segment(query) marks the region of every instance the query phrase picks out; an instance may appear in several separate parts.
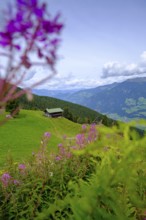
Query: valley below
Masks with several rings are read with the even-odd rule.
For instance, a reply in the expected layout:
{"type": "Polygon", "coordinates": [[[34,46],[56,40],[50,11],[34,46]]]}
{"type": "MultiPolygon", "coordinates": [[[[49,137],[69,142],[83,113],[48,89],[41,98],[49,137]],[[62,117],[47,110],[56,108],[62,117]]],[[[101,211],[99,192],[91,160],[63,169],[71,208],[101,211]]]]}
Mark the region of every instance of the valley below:
{"type": "Polygon", "coordinates": [[[67,91],[65,90],[59,91],[39,90],[34,90],[35,94],[46,96],[50,96],[64,100],[74,103],[82,105],[101,113],[106,115],[111,118],[117,120],[126,121],[142,119],[146,119],[146,77],[140,77],[139,78],[135,78],[124,81],[120,83],[115,83],[94,88],[88,89],[82,89],[78,91],[72,90],[67,91]]]}

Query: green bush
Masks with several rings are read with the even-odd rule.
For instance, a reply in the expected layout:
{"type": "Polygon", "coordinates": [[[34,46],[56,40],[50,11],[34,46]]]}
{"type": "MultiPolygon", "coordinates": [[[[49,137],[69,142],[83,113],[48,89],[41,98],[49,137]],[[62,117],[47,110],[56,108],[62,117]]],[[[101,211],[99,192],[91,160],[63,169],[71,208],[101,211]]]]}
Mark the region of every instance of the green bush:
{"type": "Polygon", "coordinates": [[[15,117],[19,115],[19,110],[20,112],[19,107],[19,101],[20,100],[17,99],[9,101],[6,105],[6,112],[8,112],[13,116],[15,117]]]}

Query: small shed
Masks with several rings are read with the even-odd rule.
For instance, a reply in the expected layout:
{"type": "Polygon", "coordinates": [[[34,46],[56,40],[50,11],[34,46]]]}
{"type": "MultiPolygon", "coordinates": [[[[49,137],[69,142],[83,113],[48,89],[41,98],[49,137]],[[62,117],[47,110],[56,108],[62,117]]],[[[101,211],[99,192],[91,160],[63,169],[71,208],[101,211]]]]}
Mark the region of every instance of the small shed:
{"type": "Polygon", "coordinates": [[[57,117],[62,117],[63,115],[63,110],[60,108],[54,108],[50,109],[46,108],[44,112],[45,116],[50,117],[54,117],[52,118],[57,117]]]}

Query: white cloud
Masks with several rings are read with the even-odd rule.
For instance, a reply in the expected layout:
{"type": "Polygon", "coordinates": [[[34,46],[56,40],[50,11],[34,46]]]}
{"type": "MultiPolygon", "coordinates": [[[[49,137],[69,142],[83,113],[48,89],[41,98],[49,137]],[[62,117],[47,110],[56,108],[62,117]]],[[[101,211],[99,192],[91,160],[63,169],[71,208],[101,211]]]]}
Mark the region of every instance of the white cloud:
{"type": "MultiPolygon", "coordinates": [[[[87,76],[88,75],[71,74],[73,73],[68,74],[62,73],[58,73],[52,77],[47,81],[44,83],[37,86],[37,88],[42,89],[48,89],[52,90],[59,89],[65,90],[66,89],[72,89],[89,88],[98,86],[103,84],[102,80],[96,78],[98,77],[94,75],[91,76],[91,74],[87,76]]],[[[33,68],[27,75],[27,77],[23,83],[22,87],[31,87],[31,85],[48,75],[52,73],[48,70],[49,69],[38,67],[40,68],[33,68]]]]}
{"type": "Polygon", "coordinates": [[[144,51],[141,55],[141,59],[144,61],[146,61],[146,51],[144,51]]]}
{"type": "Polygon", "coordinates": [[[72,89],[85,88],[89,88],[98,86],[103,83],[100,80],[90,79],[86,77],[82,78],[76,77],[76,76],[72,74],[68,74],[67,76],[64,76],[60,74],[58,74],[46,83],[44,85],[40,85],[39,88],[44,89],[51,89],[49,90],[61,89],[65,90],[66,89],[72,89]]]}
{"type": "MultiPolygon", "coordinates": [[[[102,75],[98,74],[96,70],[94,69],[90,69],[89,74],[80,74],[79,71],[75,74],[69,73],[71,74],[65,74],[69,69],[65,71],[62,73],[60,72],[56,75],[52,77],[47,81],[37,87],[37,88],[42,89],[54,90],[59,89],[65,90],[66,89],[74,89],[91,88],[96,87],[102,85],[109,84],[115,82],[120,82],[129,78],[137,77],[142,76],[146,76],[146,51],[144,51],[141,55],[138,63],[121,63],[117,61],[113,61],[105,63],[103,67],[102,75]],[[96,74],[92,74],[95,73],[96,71],[96,74]]],[[[30,87],[33,83],[37,82],[51,73],[49,69],[44,67],[38,67],[40,68],[35,68],[31,70],[28,74],[27,78],[25,78],[25,84],[30,87]]],[[[78,70],[73,70],[76,71],[78,70]]]]}
{"type": "Polygon", "coordinates": [[[119,62],[115,61],[106,63],[103,68],[102,74],[102,78],[114,77],[127,76],[127,77],[132,76],[140,76],[144,74],[146,74],[146,51],[145,51],[141,54],[140,59],[141,57],[140,62],[137,63],[123,64],[119,62]]]}
{"type": "MultiPolygon", "coordinates": [[[[31,86],[37,83],[41,82],[41,80],[46,79],[44,78],[48,77],[52,75],[52,73],[49,69],[44,66],[36,67],[34,66],[32,67],[28,70],[27,71],[23,70],[21,72],[23,73],[21,73],[22,75],[25,71],[25,77],[24,75],[23,81],[21,85],[23,87],[30,87],[31,89],[31,86]]],[[[47,83],[47,82],[48,81],[44,82],[47,83]]]]}

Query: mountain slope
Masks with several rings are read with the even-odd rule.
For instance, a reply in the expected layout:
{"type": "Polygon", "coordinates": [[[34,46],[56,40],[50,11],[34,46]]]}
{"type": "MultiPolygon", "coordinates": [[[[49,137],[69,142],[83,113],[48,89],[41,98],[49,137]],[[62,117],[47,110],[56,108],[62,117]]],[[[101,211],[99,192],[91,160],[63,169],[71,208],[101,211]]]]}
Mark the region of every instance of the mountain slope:
{"type": "Polygon", "coordinates": [[[20,103],[23,109],[30,109],[34,110],[34,109],[43,111],[47,108],[57,108],[68,109],[69,113],[71,113],[73,122],[84,123],[101,122],[101,120],[103,124],[109,126],[116,122],[115,121],[111,119],[106,117],[105,115],[98,113],[98,112],[86,107],[80,105],[65,101],[50,97],[49,97],[34,95],[34,97],[32,101],[30,103],[24,96],[20,98],[20,103]]]}
{"type": "Polygon", "coordinates": [[[146,78],[133,78],[135,79],[130,79],[125,81],[121,83],[116,83],[109,85],[103,86],[88,90],[84,90],[74,93],[72,96],[68,97],[68,100],[75,103],[81,104],[90,108],[94,109],[94,110],[107,115],[114,118],[115,119],[119,119],[120,117],[125,118],[133,119],[134,118],[146,118],[146,78]]]}
{"type": "Polygon", "coordinates": [[[90,89],[86,89],[72,93],[73,94],[60,94],[60,99],[66,100],[75,103],[85,106],[103,114],[105,114],[116,119],[118,119],[121,117],[132,119],[135,118],[146,118],[146,78],[144,77],[140,77],[142,78],[138,78],[130,79],[120,83],[114,83],[109,85],[101,86],[96,88],[90,89]]]}
{"type": "Polygon", "coordinates": [[[136,79],[131,79],[123,82],[112,85],[107,86],[107,88],[103,87],[102,91],[100,87],[95,90],[94,93],[90,94],[90,97],[86,97],[86,101],[85,98],[81,99],[81,95],[83,92],[82,90],[81,93],[76,94],[75,100],[73,95],[69,100],[89,107],[97,111],[108,115],[115,114],[116,114],[123,117],[134,118],[146,118],[146,78],[134,78],[136,79]],[[77,97],[79,97],[80,97],[78,100],[77,97]]]}

